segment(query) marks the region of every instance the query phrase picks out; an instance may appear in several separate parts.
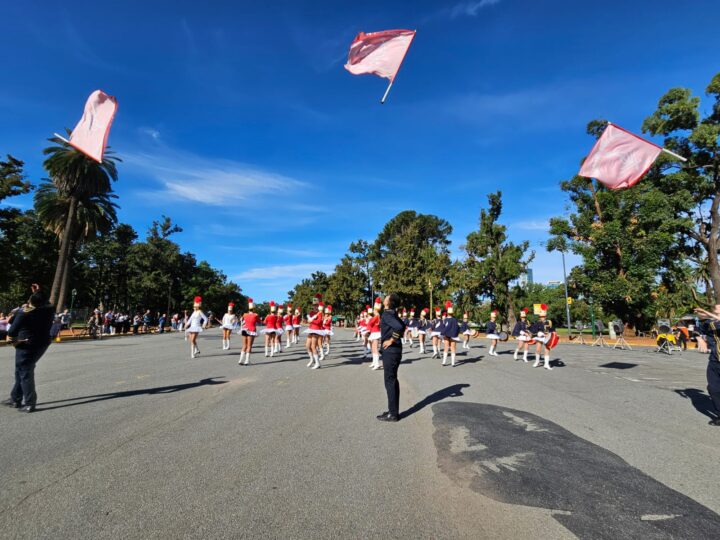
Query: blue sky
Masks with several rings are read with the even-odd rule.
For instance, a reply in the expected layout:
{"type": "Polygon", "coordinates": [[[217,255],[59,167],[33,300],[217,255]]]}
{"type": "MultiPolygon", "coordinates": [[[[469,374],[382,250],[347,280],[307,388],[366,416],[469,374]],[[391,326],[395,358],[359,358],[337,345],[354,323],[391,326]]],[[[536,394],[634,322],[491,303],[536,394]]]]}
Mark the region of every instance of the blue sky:
{"type": "MultiPolygon", "coordinates": [[[[635,132],[668,87],[687,86],[699,95],[720,67],[720,2],[618,1],[597,2],[509,0],[405,1],[136,2],[41,2],[29,0],[5,4],[0,44],[4,80],[0,86],[0,154],[10,153],[26,162],[31,181],[44,177],[41,151],[51,133],[76,124],[87,96],[98,87],[118,98],[119,108],[109,142],[124,160],[116,187],[121,203],[120,219],[143,233],[153,220],[166,213],[185,230],[175,238],[183,247],[220,268],[254,298],[283,300],[289,287],[315,270],[330,271],[353,239],[373,239],[386,221],[405,208],[438,215],[453,223],[453,250],[457,257],[466,234],[475,228],[488,192],[502,189],[511,239],[544,242],[549,217],[565,213],[567,202],[557,183],[572,176],[593,142],[584,132],[588,120],[605,117],[635,132]],[[386,81],[372,76],[352,76],[342,68],[354,34],[392,28],[416,28],[418,32],[386,105],[379,105],[386,81]]],[[[533,270],[537,282],[562,278],[561,259],[538,246],[533,270]]]]}

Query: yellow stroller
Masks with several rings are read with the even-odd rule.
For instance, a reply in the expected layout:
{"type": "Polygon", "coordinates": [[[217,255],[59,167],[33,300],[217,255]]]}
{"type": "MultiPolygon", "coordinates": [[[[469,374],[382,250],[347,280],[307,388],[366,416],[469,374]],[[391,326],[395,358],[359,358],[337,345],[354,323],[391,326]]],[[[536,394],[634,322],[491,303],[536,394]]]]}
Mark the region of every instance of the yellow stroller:
{"type": "Polygon", "coordinates": [[[657,347],[656,352],[661,353],[665,353],[669,355],[674,351],[681,351],[681,348],[678,346],[677,339],[672,330],[672,327],[668,319],[661,319],[657,321],[657,328],[658,334],[656,340],[657,347]]]}

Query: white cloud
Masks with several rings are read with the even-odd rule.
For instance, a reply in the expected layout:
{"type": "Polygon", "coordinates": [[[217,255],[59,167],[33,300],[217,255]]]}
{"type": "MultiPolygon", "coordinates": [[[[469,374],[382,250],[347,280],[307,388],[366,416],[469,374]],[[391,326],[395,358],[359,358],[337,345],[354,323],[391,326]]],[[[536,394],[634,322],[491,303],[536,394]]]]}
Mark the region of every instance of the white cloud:
{"type": "Polygon", "coordinates": [[[154,140],[156,141],[160,139],[160,132],[157,130],[153,128],[147,127],[142,127],[138,129],[141,133],[150,137],[154,140]]]}
{"type": "Polygon", "coordinates": [[[336,263],[323,263],[319,264],[309,263],[302,263],[300,264],[280,265],[250,268],[232,277],[234,281],[249,280],[256,280],[261,281],[270,280],[287,279],[292,278],[295,283],[299,282],[304,278],[308,277],[314,272],[322,272],[329,273],[333,271],[336,263]]]}
{"type": "Polygon", "coordinates": [[[490,7],[499,3],[502,0],[478,0],[474,1],[470,1],[460,2],[451,8],[449,14],[451,18],[456,18],[462,16],[467,16],[476,17],[482,8],[490,7]]]}
{"type": "Polygon", "coordinates": [[[205,158],[186,152],[175,151],[158,144],[154,153],[140,152],[122,152],[123,160],[126,165],[140,169],[155,179],[160,185],[160,189],[151,193],[155,197],[160,196],[166,200],[185,201],[223,207],[240,206],[252,204],[257,206],[261,199],[271,196],[276,200],[283,197],[292,198],[305,183],[284,175],[255,166],[231,160],[205,158]]]}

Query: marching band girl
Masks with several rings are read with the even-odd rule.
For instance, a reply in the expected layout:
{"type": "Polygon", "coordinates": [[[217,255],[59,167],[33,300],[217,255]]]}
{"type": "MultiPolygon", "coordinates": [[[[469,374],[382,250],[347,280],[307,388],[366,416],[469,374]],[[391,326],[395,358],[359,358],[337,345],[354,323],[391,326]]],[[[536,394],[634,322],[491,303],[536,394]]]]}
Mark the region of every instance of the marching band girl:
{"type": "Polygon", "coordinates": [[[313,300],[314,306],[308,314],[307,319],[310,327],[304,332],[308,334],[306,342],[306,349],[310,358],[310,362],[306,366],[315,369],[321,368],[322,352],[319,345],[323,336],[323,306],[320,300],[321,297],[318,293],[313,300]]]}
{"type": "Polygon", "coordinates": [[[456,351],[456,344],[458,340],[459,330],[459,326],[457,321],[453,315],[453,306],[451,301],[446,302],[447,316],[444,321],[442,332],[443,333],[444,348],[442,366],[447,365],[447,361],[448,351],[450,351],[451,357],[451,365],[455,367],[456,351]]]}
{"type": "Polygon", "coordinates": [[[299,308],[296,308],[294,314],[292,318],[293,332],[293,339],[292,343],[297,344],[299,340],[299,334],[301,327],[301,312],[299,308]]]}
{"type": "Polygon", "coordinates": [[[268,314],[263,322],[265,328],[262,332],[264,335],[265,357],[274,356],[274,345],[275,325],[277,317],[276,314],[277,307],[274,301],[270,301],[269,305],[270,307],[270,313],[268,314]]]}
{"type": "Polygon", "coordinates": [[[363,359],[367,357],[370,352],[370,346],[368,338],[369,336],[368,326],[369,316],[368,314],[369,306],[366,306],[366,309],[361,313],[359,323],[358,321],[359,331],[361,336],[363,349],[364,352],[363,359]]]}
{"type": "Polygon", "coordinates": [[[294,336],[294,329],[292,320],[293,318],[292,309],[292,305],[288,303],[287,308],[287,312],[283,320],[283,323],[286,336],[286,349],[290,347],[293,342],[294,336]]]}
{"type": "Polygon", "coordinates": [[[193,313],[189,316],[185,331],[190,343],[191,351],[191,358],[194,358],[201,353],[197,345],[197,335],[203,331],[203,325],[207,323],[209,318],[201,311],[202,299],[199,295],[194,298],[193,309],[193,313]]]}
{"type": "Polygon", "coordinates": [[[470,337],[472,333],[470,329],[468,324],[469,320],[469,316],[466,311],[463,315],[463,320],[460,324],[459,332],[462,336],[463,342],[462,348],[469,350],[470,348],[470,337]]]}
{"type": "Polygon", "coordinates": [[[431,332],[430,332],[433,350],[433,354],[431,358],[437,358],[439,354],[439,345],[442,334],[442,328],[443,322],[441,314],[441,310],[438,306],[435,313],[435,319],[431,323],[431,332]]]}
{"type": "Polygon", "coordinates": [[[223,350],[230,350],[230,338],[232,331],[236,329],[238,322],[237,316],[234,312],[234,303],[230,302],[228,305],[228,309],[227,313],[223,317],[222,321],[223,341],[223,350]]]}
{"type": "Polygon", "coordinates": [[[410,330],[408,326],[408,312],[404,307],[401,314],[401,319],[405,326],[405,330],[403,335],[401,339],[401,342],[403,345],[410,341],[410,330]]]}
{"type": "Polygon", "coordinates": [[[238,364],[243,364],[244,359],[244,365],[248,365],[250,361],[250,355],[255,338],[257,335],[257,326],[259,318],[258,314],[254,312],[254,304],[252,298],[248,298],[248,312],[243,315],[242,320],[242,324],[240,332],[242,337],[242,347],[240,357],[238,364]]]}
{"type": "Polygon", "coordinates": [[[418,335],[418,321],[415,316],[415,312],[414,308],[411,308],[409,316],[406,323],[407,325],[406,332],[407,338],[410,348],[414,347],[413,346],[413,337],[418,335]]]}
{"type": "Polygon", "coordinates": [[[278,313],[275,322],[275,333],[273,337],[273,351],[278,353],[282,351],[282,337],[283,333],[284,309],[281,304],[278,308],[278,313]]]}
{"type": "Polygon", "coordinates": [[[330,350],[331,336],[333,335],[332,326],[332,306],[328,304],[325,308],[325,315],[323,323],[324,336],[323,340],[325,349],[324,354],[329,356],[330,350]]]}
{"type": "Polygon", "coordinates": [[[552,322],[546,319],[548,306],[541,303],[538,320],[531,326],[530,331],[535,335],[536,342],[535,360],[533,367],[540,367],[540,353],[542,348],[544,353],[544,367],[549,370],[553,370],[550,364],[550,349],[548,346],[548,342],[552,334],[552,322]]]}
{"type": "Polygon", "coordinates": [[[486,338],[491,339],[491,344],[489,352],[489,355],[495,356],[499,356],[496,351],[497,346],[499,338],[496,321],[497,315],[497,311],[493,310],[491,313],[491,320],[487,323],[486,332],[486,338]]]}
{"type": "Polygon", "coordinates": [[[371,369],[376,370],[381,368],[380,359],[379,344],[381,336],[380,323],[380,313],[382,306],[382,300],[378,297],[375,301],[373,308],[373,314],[368,323],[368,330],[369,334],[368,338],[371,347],[372,357],[371,369]]]}
{"type": "Polygon", "coordinates": [[[529,340],[530,342],[531,337],[527,320],[527,314],[529,310],[527,308],[523,308],[520,313],[520,320],[515,325],[512,334],[518,341],[514,355],[514,359],[518,361],[518,354],[522,348],[523,351],[523,358],[524,362],[528,362],[529,340]]]}
{"type": "Polygon", "coordinates": [[[425,353],[425,346],[426,334],[429,328],[429,323],[427,319],[427,315],[429,311],[428,308],[424,308],[420,313],[420,318],[417,322],[418,334],[418,338],[420,349],[420,353],[423,354],[425,353]]]}

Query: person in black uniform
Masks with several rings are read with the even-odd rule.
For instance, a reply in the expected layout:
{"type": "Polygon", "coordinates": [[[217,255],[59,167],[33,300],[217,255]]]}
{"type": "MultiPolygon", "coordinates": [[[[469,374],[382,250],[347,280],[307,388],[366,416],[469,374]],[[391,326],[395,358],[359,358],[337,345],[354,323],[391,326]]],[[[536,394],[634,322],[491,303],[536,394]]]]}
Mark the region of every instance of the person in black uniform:
{"type": "Polygon", "coordinates": [[[399,421],[399,398],[400,392],[397,374],[402,357],[402,344],[401,340],[404,334],[406,326],[398,316],[395,310],[399,302],[399,297],[393,293],[386,296],[384,300],[385,310],[382,314],[380,323],[381,333],[381,353],[384,369],[384,380],[388,401],[388,410],[377,417],[379,421],[394,422],[399,421]]]}
{"type": "Polygon", "coordinates": [[[453,315],[453,307],[452,302],[448,301],[446,304],[447,314],[443,328],[444,349],[442,366],[447,365],[447,361],[448,351],[450,351],[451,357],[451,366],[455,367],[456,351],[456,345],[458,340],[459,330],[459,325],[457,320],[453,315]]]}
{"type": "Polygon", "coordinates": [[[34,376],[35,366],[51,343],[50,332],[54,317],[54,307],[48,303],[46,295],[38,286],[34,285],[32,295],[27,304],[18,310],[8,331],[8,340],[12,342],[15,347],[15,383],[12,389],[10,399],[2,402],[4,405],[16,408],[23,412],[34,412],[37,400],[34,376]]]}
{"type": "Polygon", "coordinates": [[[548,370],[552,370],[550,363],[550,349],[546,346],[552,332],[552,321],[547,319],[547,305],[541,304],[538,320],[530,326],[530,331],[535,337],[536,343],[535,360],[533,367],[540,367],[540,356],[541,350],[544,351],[544,367],[548,370]]]}
{"type": "Polygon", "coordinates": [[[700,308],[696,308],[694,312],[703,317],[708,317],[701,324],[701,331],[705,336],[710,354],[706,372],[708,384],[707,389],[715,410],[715,418],[710,421],[709,425],[716,426],[720,426],[720,321],[720,305],[715,305],[714,313],[708,312],[700,308]]]}
{"type": "Polygon", "coordinates": [[[521,349],[523,352],[523,358],[524,362],[529,362],[527,357],[529,348],[528,341],[530,340],[529,325],[527,321],[527,314],[529,310],[527,308],[523,308],[520,313],[521,318],[515,325],[512,334],[518,341],[514,355],[514,359],[518,361],[518,355],[521,349]]]}

